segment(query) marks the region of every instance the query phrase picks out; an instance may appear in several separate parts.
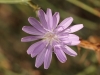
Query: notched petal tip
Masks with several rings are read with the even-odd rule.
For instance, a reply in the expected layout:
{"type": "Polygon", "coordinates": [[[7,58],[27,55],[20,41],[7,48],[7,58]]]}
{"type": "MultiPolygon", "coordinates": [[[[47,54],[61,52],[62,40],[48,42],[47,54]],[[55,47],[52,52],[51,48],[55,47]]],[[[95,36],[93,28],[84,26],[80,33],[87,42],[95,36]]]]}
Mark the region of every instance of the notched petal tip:
{"type": "Polygon", "coordinates": [[[74,57],[78,56],[77,55],[77,53],[72,56],[74,57]]]}
{"type": "Polygon", "coordinates": [[[35,67],[37,68],[41,67],[35,64],[35,67]]]}
{"type": "Polygon", "coordinates": [[[44,12],[42,9],[39,9],[38,12],[43,11],[44,12]]]}
{"type": "Polygon", "coordinates": [[[69,56],[76,57],[78,55],[73,49],[73,55],[71,55],[69,56]]]}
{"type": "Polygon", "coordinates": [[[48,67],[44,67],[44,69],[48,69],[50,67],[46,68],[48,67]]]}
{"type": "Polygon", "coordinates": [[[80,28],[83,28],[84,27],[83,24],[80,24],[80,28]]]}
{"type": "Polygon", "coordinates": [[[74,56],[73,54],[72,57],[76,57],[77,56],[77,52],[74,56]]]}
{"type": "Polygon", "coordinates": [[[51,9],[49,8],[46,9],[51,11],[51,9]]]}
{"type": "Polygon", "coordinates": [[[39,17],[40,13],[44,13],[45,12],[41,9],[39,10],[38,11],[38,15],[39,17]]]}
{"type": "MultiPolygon", "coordinates": [[[[67,17],[68,21],[72,21],[71,22],[73,21],[73,17],[67,17]]],[[[66,19],[66,21],[67,21],[67,20],[66,19]]]]}
{"type": "Polygon", "coordinates": [[[76,57],[77,55],[77,53],[73,55],[71,55],[69,56],[76,57]]]}
{"type": "Polygon", "coordinates": [[[73,20],[73,17],[67,17],[71,20],[73,20]]]}
{"type": "Polygon", "coordinates": [[[67,54],[74,57],[78,55],[77,54],[74,50],[67,46],[63,46],[65,47],[62,47],[63,51],[67,54]]]}
{"type": "Polygon", "coordinates": [[[29,22],[32,18],[33,20],[33,17],[29,17],[28,20],[29,22]]]}
{"type": "Polygon", "coordinates": [[[24,32],[27,26],[23,26],[22,29],[24,32]]]}
{"type": "Polygon", "coordinates": [[[46,12],[48,16],[51,14],[52,14],[52,10],[49,8],[47,8],[47,12],[46,12]]]}
{"type": "Polygon", "coordinates": [[[26,51],[28,55],[32,54],[27,50],[28,51],[26,51]]]}
{"type": "Polygon", "coordinates": [[[24,42],[23,38],[21,38],[21,42],[24,42]]]}

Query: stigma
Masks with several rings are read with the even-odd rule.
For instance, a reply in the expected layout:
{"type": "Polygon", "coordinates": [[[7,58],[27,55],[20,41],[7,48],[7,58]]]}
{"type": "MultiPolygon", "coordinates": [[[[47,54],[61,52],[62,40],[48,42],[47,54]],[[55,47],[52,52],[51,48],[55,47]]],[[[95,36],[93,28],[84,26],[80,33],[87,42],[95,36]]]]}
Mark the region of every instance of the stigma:
{"type": "Polygon", "coordinates": [[[48,32],[44,35],[43,39],[48,42],[51,43],[55,40],[57,40],[58,39],[56,34],[53,32],[48,32]]]}

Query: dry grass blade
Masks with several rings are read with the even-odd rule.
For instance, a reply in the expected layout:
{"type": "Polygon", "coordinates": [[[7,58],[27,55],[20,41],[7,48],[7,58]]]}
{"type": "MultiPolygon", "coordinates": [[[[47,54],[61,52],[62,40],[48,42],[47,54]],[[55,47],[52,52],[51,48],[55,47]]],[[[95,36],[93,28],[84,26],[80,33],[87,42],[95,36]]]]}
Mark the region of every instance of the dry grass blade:
{"type": "Polygon", "coordinates": [[[83,9],[93,14],[94,15],[98,16],[99,18],[100,16],[100,12],[85,4],[80,1],[76,0],[65,0],[83,9]]]}
{"type": "Polygon", "coordinates": [[[90,42],[86,40],[81,39],[80,41],[82,42],[77,46],[82,47],[83,47],[83,48],[92,50],[96,51],[100,51],[99,46],[100,44],[95,44],[90,42]]]}
{"type": "MultiPolygon", "coordinates": [[[[96,52],[96,57],[98,61],[99,65],[100,63],[100,42],[99,44],[100,40],[100,37],[96,36],[91,36],[90,35],[89,40],[86,40],[80,39],[81,43],[77,46],[80,47],[82,47],[86,49],[92,50],[96,52]]],[[[82,63],[85,59],[87,56],[87,52],[85,55],[84,53],[82,57],[81,58],[80,63],[82,63]]]]}

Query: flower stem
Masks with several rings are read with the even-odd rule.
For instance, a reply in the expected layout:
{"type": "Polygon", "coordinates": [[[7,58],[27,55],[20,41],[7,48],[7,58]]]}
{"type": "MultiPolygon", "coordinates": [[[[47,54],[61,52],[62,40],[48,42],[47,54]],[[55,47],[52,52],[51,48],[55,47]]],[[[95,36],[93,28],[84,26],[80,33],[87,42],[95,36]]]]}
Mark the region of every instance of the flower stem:
{"type": "Polygon", "coordinates": [[[32,2],[33,1],[28,1],[27,4],[35,10],[33,11],[36,11],[40,9],[40,7],[32,2]]]}

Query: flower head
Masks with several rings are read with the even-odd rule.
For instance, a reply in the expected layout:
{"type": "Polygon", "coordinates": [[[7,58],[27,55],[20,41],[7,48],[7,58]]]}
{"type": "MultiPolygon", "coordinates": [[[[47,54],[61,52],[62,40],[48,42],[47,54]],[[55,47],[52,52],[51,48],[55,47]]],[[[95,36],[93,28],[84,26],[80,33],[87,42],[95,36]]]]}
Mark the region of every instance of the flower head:
{"type": "Polygon", "coordinates": [[[72,17],[69,17],[65,19],[60,23],[59,24],[60,17],[59,12],[55,12],[53,16],[52,13],[51,9],[48,8],[46,14],[41,8],[38,12],[38,15],[40,22],[34,18],[33,17],[29,17],[28,20],[31,25],[32,26],[23,26],[22,30],[27,33],[32,35],[30,36],[24,37],[20,40],[23,42],[28,42],[37,40],[37,42],[33,44],[28,48],[27,53],[32,56],[30,57],[35,57],[36,55],[36,60],[35,65],[37,68],[41,66],[44,62],[44,68],[47,69],[49,68],[51,62],[52,56],[53,51],[57,57],[59,61],[63,63],[66,62],[67,58],[65,54],[65,53],[71,56],[76,56],[77,54],[76,52],[69,47],[67,46],[71,46],[78,45],[80,43],[79,38],[77,35],[73,34],[72,33],[77,31],[83,28],[83,24],[79,24],[72,26],[69,25],[72,23],[73,19],[72,17]]]}

